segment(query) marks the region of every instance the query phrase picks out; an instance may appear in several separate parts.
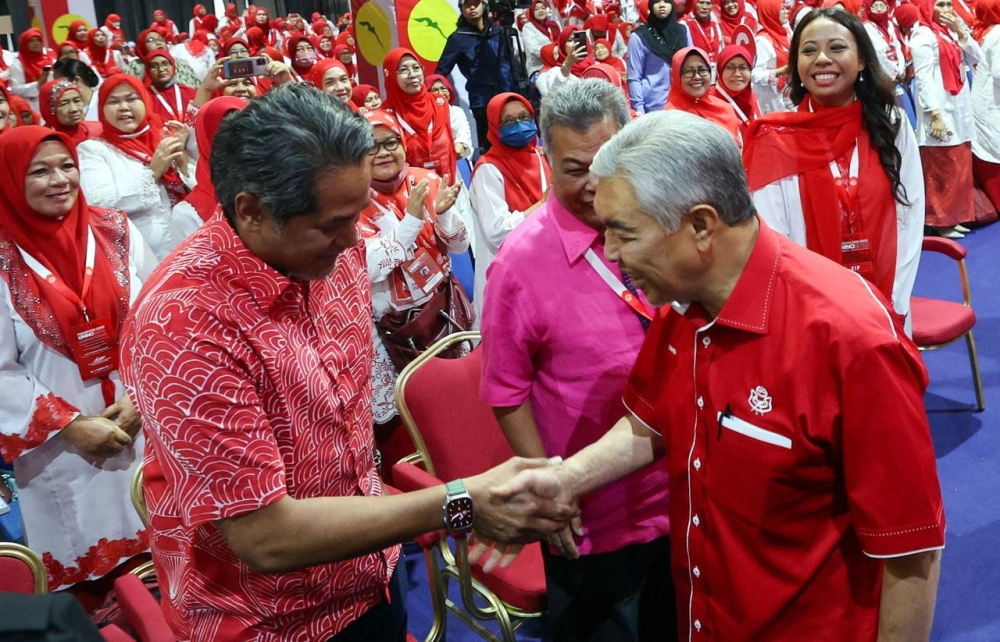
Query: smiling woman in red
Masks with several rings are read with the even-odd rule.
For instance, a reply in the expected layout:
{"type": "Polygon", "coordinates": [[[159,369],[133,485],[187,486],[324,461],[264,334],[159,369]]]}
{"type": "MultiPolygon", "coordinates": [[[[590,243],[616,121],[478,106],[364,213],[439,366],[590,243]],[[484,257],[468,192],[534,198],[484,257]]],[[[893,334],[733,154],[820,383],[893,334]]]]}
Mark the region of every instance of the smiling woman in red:
{"type": "Polygon", "coordinates": [[[101,134],[102,130],[100,123],[84,121],[86,105],[83,101],[78,86],[74,83],[64,79],[47,82],[42,88],[41,93],[40,105],[46,126],[53,130],[66,135],[74,145],[91,138],[95,138],[101,134]]]}
{"type": "Polygon", "coordinates": [[[734,137],[738,144],[742,145],[742,127],[733,107],[712,92],[711,77],[712,73],[707,54],[701,49],[694,47],[688,47],[678,51],[674,56],[671,67],[672,81],[665,110],[679,110],[688,112],[720,125],[734,137]]]}

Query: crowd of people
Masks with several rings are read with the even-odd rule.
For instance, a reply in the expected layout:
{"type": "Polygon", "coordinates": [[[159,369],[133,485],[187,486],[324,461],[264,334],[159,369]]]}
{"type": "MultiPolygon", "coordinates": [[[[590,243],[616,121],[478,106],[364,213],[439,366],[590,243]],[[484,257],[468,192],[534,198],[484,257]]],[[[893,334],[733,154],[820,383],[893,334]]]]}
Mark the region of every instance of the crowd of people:
{"type": "MultiPolygon", "coordinates": [[[[370,85],[360,81],[352,15],[273,18],[260,6],[215,16],[198,4],[186,24],[159,11],[132,42],[113,13],[99,29],[73,22],[65,42],[47,48],[41,31],[29,28],[0,63],[0,456],[13,467],[27,544],[43,556],[51,589],[81,590],[152,548],[168,621],[183,639],[403,639],[397,544],[440,526],[441,510],[464,498],[476,506],[475,528],[492,562],[510,546],[542,538],[552,638],[558,640],[794,638],[823,626],[836,639],[927,639],[944,535],[944,517],[921,394],[928,380],[910,335],[910,301],[925,233],[959,239],[1000,209],[1000,0],[652,0],[603,3],[536,0],[505,31],[483,0],[460,0],[458,22],[434,68],[409,47],[389,50],[370,85]],[[402,368],[443,335],[481,329],[482,345],[461,344],[446,357],[482,350],[482,393],[518,458],[455,486],[381,498],[391,463],[412,451],[395,406],[395,382],[402,368]],[[143,460],[149,529],[131,509],[128,486],[143,460]],[[227,78],[227,63],[259,57],[265,62],[257,75],[227,78]],[[471,291],[460,284],[452,260],[469,251],[475,264],[471,291]],[[817,354],[830,357],[809,371],[801,364],[817,354]]],[[[457,536],[473,528],[445,524],[457,536]]]]}

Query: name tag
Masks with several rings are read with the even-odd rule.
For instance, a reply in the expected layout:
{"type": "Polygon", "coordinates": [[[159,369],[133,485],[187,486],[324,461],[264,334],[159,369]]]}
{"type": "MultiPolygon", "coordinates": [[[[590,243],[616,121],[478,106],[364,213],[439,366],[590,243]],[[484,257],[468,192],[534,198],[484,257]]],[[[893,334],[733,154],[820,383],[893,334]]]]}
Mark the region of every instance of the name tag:
{"type": "Polygon", "coordinates": [[[870,241],[867,239],[849,239],[842,241],[842,265],[855,272],[870,281],[873,281],[874,269],[871,254],[870,241]]]}
{"type": "Polygon", "coordinates": [[[83,381],[105,376],[118,369],[118,359],[117,340],[111,325],[110,318],[106,317],[72,327],[68,339],[70,351],[78,366],[83,381]]]}

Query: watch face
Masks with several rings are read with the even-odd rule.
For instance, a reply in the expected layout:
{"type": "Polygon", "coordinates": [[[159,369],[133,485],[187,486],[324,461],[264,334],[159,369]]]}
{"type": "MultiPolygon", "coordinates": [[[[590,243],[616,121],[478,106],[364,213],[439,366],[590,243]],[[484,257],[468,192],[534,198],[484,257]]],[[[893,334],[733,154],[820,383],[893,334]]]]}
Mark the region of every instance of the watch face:
{"type": "Polygon", "coordinates": [[[452,500],[448,503],[447,518],[449,529],[455,531],[461,531],[471,529],[474,517],[472,499],[465,497],[461,497],[452,500]]]}

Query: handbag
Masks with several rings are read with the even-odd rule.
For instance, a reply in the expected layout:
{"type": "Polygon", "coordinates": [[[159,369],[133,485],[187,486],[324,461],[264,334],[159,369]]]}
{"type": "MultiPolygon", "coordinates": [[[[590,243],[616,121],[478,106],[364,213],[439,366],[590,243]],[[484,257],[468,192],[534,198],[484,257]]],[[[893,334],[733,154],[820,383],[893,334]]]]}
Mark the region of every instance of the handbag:
{"type": "MultiPolygon", "coordinates": [[[[453,333],[471,329],[475,318],[475,313],[464,289],[453,274],[449,273],[430,299],[422,306],[401,311],[390,310],[377,321],[376,326],[390,359],[398,372],[437,341],[453,333]]],[[[465,346],[461,343],[439,355],[443,358],[453,358],[461,355],[465,346]]]]}

